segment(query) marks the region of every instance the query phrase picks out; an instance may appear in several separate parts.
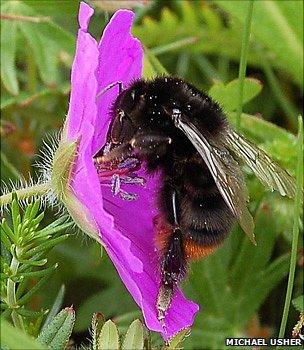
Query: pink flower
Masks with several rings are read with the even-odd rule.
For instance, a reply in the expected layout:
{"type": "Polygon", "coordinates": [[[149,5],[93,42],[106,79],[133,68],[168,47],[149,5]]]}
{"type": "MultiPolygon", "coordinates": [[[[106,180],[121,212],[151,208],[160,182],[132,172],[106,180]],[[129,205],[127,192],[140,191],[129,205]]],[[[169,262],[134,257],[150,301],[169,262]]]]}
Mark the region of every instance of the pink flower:
{"type": "MultiPolygon", "coordinates": [[[[136,201],[124,201],[119,196],[113,197],[111,190],[106,184],[101,184],[92,159],[94,154],[105,144],[105,140],[110,121],[108,111],[118,92],[118,87],[114,87],[96,99],[96,94],[112,83],[120,80],[125,88],[133,79],[140,78],[142,73],[143,51],[141,43],[129,33],[135,14],[127,10],[118,10],[105,29],[99,44],[87,31],[89,22],[94,10],[82,1],[80,5],[79,18],[80,27],[78,34],[76,52],[72,69],[70,105],[62,143],[77,142],[77,153],[73,170],[70,176],[70,186],[74,200],[66,203],[67,207],[77,224],[86,232],[96,239],[100,239],[116,268],[127,289],[142,310],[147,327],[163,334],[164,338],[169,338],[179,331],[192,325],[198,306],[185,298],[181,292],[177,291],[165,319],[167,330],[165,335],[157,317],[156,302],[160,279],[158,257],[154,242],[153,218],[156,214],[154,197],[158,186],[159,176],[152,178],[146,177],[147,183],[145,187],[133,186],[131,190],[139,195],[136,201]]],[[[139,175],[144,175],[143,169],[139,175]]],[[[115,300],[113,295],[113,302],[120,302],[115,300]]]]}

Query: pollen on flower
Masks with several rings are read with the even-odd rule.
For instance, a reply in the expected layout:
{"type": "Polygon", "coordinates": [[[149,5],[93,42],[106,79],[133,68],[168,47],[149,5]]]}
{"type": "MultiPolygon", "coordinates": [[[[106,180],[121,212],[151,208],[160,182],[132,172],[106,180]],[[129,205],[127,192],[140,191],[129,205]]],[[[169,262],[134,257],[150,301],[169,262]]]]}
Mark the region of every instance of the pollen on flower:
{"type": "Polygon", "coordinates": [[[138,200],[138,195],[135,193],[131,193],[123,189],[124,185],[132,185],[145,186],[146,182],[144,178],[137,175],[136,171],[140,169],[141,165],[141,161],[139,159],[132,155],[122,159],[110,161],[103,161],[103,157],[105,155],[109,153],[111,148],[111,144],[107,143],[104,147],[103,152],[103,156],[98,157],[94,158],[94,162],[100,181],[101,185],[107,186],[111,187],[111,191],[114,196],[118,196],[122,199],[128,201],[138,200]]]}

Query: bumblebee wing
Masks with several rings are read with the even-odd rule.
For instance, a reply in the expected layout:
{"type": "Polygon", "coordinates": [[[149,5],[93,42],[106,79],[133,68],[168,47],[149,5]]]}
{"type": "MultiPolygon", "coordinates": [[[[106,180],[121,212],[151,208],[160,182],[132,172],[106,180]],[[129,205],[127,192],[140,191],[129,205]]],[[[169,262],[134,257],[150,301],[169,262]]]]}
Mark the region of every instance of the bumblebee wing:
{"type": "Polygon", "coordinates": [[[293,177],[291,176],[274,161],[262,150],[239,134],[230,129],[226,135],[226,144],[234,153],[248,165],[264,185],[272,190],[278,190],[282,196],[294,197],[296,190],[295,181],[293,177]]]}
{"type": "Polygon", "coordinates": [[[176,125],[188,138],[202,157],[214,179],[217,186],[223,198],[233,214],[238,220],[242,229],[256,245],[254,234],[253,232],[254,228],[253,218],[247,208],[248,195],[243,175],[241,170],[237,162],[233,158],[223,144],[213,144],[205,138],[195,125],[190,122],[179,119],[176,124],[176,125]]]}

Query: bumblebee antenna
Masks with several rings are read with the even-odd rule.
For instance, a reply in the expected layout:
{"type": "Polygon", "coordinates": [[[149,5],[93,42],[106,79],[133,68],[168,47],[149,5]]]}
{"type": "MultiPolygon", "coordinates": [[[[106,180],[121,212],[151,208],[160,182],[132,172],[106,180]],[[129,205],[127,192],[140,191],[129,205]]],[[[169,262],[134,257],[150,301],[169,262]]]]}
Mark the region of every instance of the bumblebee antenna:
{"type": "Polygon", "coordinates": [[[123,90],[123,83],[121,81],[117,81],[117,82],[112,83],[107,86],[96,95],[96,99],[98,99],[98,98],[109,90],[117,85],[118,85],[119,89],[119,95],[123,90]]]}

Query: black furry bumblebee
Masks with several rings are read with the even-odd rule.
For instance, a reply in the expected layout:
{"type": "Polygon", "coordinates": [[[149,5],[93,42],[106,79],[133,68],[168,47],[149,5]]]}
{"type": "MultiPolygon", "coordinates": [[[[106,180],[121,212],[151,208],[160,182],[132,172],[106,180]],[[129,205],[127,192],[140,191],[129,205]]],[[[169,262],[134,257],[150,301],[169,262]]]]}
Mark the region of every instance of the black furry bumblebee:
{"type": "MultiPolygon", "coordinates": [[[[160,321],[164,319],[164,314],[170,305],[175,287],[185,276],[188,261],[208,255],[218,247],[228,235],[234,223],[238,221],[245,233],[255,242],[253,220],[247,208],[248,196],[242,172],[238,162],[242,161],[249,166],[262,182],[273,190],[277,190],[283,195],[293,197],[295,193],[294,179],[261,150],[232,129],[219,105],[208,96],[190,84],[180,79],[172,77],[159,77],[149,81],[139,80],[134,82],[126,89],[121,88],[112,110],[112,119],[105,147],[94,156],[97,166],[114,169],[119,164],[125,164],[134,170],[134,160],[145,161],[148,172],[161,170],[163,174],[163,181],[158,194],[160,214],[155,220],[156,240],[161,257],[161,284],[157,304],[157,308],[160,321]]],[[[140,180],[133,177],[133,181],[140,180]]]]}

